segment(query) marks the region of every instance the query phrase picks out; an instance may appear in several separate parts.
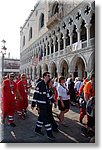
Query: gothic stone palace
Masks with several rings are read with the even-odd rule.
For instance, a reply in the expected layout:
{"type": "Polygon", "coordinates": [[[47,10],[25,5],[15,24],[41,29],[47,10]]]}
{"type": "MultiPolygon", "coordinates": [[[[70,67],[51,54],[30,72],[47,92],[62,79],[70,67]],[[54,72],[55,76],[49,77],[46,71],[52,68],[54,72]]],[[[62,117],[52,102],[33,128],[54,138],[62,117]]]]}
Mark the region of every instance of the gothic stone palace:
{"type": "Polygon", "coordinates": [[[41,77],[44,71],[49,71],[52,77],[57,77],[60,75],[64,75],[66,78],[70,72],[74,78],[78,76],[82,78],[93,70],[95,66],[95,1],[75,0],[71,1],[57,0],[55,1],[41,0],[37,2],[24,24],[20,30],[20,58],[21,62],[20,71],[28,74],[33,80],[39,77],[41,77]]]}

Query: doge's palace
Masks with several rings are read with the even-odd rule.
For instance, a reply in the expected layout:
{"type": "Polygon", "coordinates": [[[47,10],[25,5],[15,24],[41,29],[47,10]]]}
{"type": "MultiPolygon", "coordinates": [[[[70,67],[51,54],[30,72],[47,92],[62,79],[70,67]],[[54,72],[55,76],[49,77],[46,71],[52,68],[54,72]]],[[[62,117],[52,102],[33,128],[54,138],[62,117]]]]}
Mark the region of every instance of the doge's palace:
{"type": "Polygon", "coordinates": [[[50,0],[51,1],[44,0],[46,1],[38,1],[37,3],[31,11],[30,14],[24,24],[21,28],[20,33],[20,58],[21,62],[20,72],[24,72],[30,75],[31,79],[35,79],[42,76],[44,71],[49,71],[52,77],[57,77],[60,75],[67,77],[69,73],[73,73],[72,74],[74,78],[78,76],[82,78],[93,70],[95,65],[95,2],[93,1],[76,0],[70,1],[64,1],[58,0],[54,1],[50,0]]]}

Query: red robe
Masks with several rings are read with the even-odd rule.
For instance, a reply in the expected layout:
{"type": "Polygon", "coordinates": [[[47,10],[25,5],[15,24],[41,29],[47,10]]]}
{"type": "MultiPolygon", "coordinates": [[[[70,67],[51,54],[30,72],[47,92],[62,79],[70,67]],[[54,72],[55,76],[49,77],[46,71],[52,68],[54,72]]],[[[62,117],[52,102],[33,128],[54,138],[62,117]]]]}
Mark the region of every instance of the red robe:
{"type": "Polygon", "coordinates": [[[17,103],[17,109],[18,111],[22,111],[22,109],[25,109],[26,110],[28,106],[28,92],[27,83],[25,80],[24,83],[21,79],[17,84],[17,88],[19,91],[22,98],[22,100],[18,98],[17,103]]]}
{"type": "Polygon", "coordinates": [[[7,80],[4,80],[3,85],[4,83],[3,94],[3,109],[4,117],[5,119],[6,115],[13,116],[14,116],[14,115],[16,108],[15,100],[16,88],[16,84],[13,80],[12,83],[11,83],[9,79],[5,79],[7,80]]]}

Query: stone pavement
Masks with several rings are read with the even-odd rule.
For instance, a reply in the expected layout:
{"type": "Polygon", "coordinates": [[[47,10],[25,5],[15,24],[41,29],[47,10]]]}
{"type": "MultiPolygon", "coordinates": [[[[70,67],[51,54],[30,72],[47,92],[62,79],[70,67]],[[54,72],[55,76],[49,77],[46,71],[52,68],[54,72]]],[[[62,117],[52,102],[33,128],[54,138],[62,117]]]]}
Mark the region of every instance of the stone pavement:
{"type": "MultiPolygon", "coordinates": [[[[30,99],[29,104],[27,118],[24,120],[19,120],[16,114],[15,117],[15,122],[17,126],[13,128],[6,125],[5,124],[3,128],[2,126],[2,130],[4,134],[2,134],[2,143],[88,143],[89,141],[89,139],[83,135],[82,136],[81,129],[82,125],[79,122],[79,108],[78,108],[75,106],[71,106],[70,110],[65,116],[65,122],[66,122],[68,126],[66,127],[60,124],[59,119],[58,121],[57,115],[59,112],[59,110],[53,107],[54,117],[56,121],[59,125],[59,131],[58,133],[54,133],[55,139],[56,137],[55,141],[50,141],[47,137],[46,133],[45,128],[42,128],[43,133],[44,131],[44,136],[40,136],[35,133],[34,130],[36,123],[38,114],[36,109],[35,108],[32,112],[31,107],[31,101],[30,99]]],[[[84,121],[85,123],[85,118],[84,121]]]]}

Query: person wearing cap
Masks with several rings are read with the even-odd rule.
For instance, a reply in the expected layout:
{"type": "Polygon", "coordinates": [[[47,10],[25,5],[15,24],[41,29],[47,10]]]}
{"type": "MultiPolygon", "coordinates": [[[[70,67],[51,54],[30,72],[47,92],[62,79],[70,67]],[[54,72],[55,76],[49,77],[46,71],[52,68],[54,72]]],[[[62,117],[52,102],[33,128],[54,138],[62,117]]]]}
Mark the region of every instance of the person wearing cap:
{"type": "Polygon", "coordinates": [[[9,74],[9,78],[3,81],[2,88],[3,102],[3,109],[2,107],[3,113],[3,121],[5,124],[5,120],[7,116],[8,118],[8,125],[13,126],[11,127],[15,127],[16,126],[14,122],[14,116],[16,109],[15,99],[16,93],[16,83],[12,80],[14,80],[14,75],[15,74],[11,73],[9,74]]]}
{"type": "Polygon", "coordinates": [[[24,74],[21,74],[21,79],[17,84],[17,90],[18,94],[17,101],[17,111],[20,119],[25,119],[25,117],[28,105],[28,88],[31,88],[29,87],[28,86],[26,78],[26,74],[22,73],[24,74]]]}

